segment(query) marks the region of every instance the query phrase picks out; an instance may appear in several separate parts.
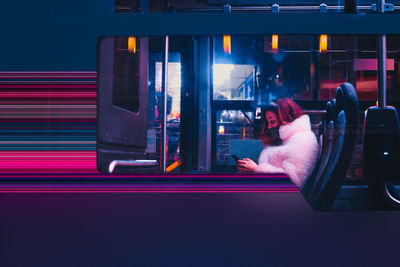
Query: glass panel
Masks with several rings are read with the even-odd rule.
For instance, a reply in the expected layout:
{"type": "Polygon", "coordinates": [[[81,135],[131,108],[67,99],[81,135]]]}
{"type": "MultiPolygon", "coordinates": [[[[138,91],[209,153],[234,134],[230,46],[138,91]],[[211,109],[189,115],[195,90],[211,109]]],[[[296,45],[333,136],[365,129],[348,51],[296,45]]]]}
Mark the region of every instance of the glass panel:
{"type": "MultiPolygon", "coordinates": [[[[167,152],[168,156],[167,161],[167,167],[180,159],[180,111],[181,103],[180,99],[181,95],[181,69],[180,54],[178,53],[172,52],[169,53],[168,74],[167,103],[167,137],[168,147],[167,152]]],[[[152,53],[150,56],[150,87],[153,93],[149,93],[149,117],[154,118],[148,123],[153,126],[156,142],[156,149],[159,154],[160,152],[161,125],[162,105],[162,80],[163,70],[162,53],[152,53]]],[[[179,167],[173,171],[179,171],[179,167]]]]}
{"type": "Polygon", "coordinates": [[[297,99],[306,100],[311,99],[312,95],[311,72],[311,59],[312,37],[308,36],[301,36],[276,35],[272,36],[259,36],[253,37],[247,36],[214,37],[213,54],[214,58],[213,65],[213,100],[257,100],[259,104],[268,99],[287,96],[295,97],[297,99]]]}
{"type": "Polygon", "coordinates": [[[342,70],[346,68],[346,58],[345,60],[346,55],[342,53],[329,53],[320,57],[320,62],[323,67],[321,70],[321,78],[319,88],[319,100],[329,100],[335,97],[336,90],[342,83],[346,81],[346,73],[342,70]]]}
{"type": "MultiPolygon", "coordinates": [[[[167,121],[176,120],[180,120],[180,104],[181,82],[181,63],[177,62],[178,63],[174,63],[168,62],[168,73],[167,106],[167,121]]],[[[157,113],[160,114],[161,112],[161,105],[158,104],[161,103],[162,81],[162,62],[155,62],[155,89],[157,100],[157,113]]]]}
{"type": "Polygon", "coordinates": [[[217,112],[216,117],[216,153],[217,165],[229,165],[229,140],[234,139],[254,139],[255,135],[254,130],[254,112],[249,112],[238,110],[222,110],[217,112]]]}
{"type": "Polygon", "coordinates": [[[214,100],[254,100],[254,94],[255,70],[253,65],[225,64],[213,64],[213,80],[214,96],[214,100]]]}
{"type": "Polygon", "coordinates": [[[387,38],[387,46],[388,54],[387,56],[389,60],[394,60],[388,64],[388,74],[387,72],[388,79],[387,84],[388,88],[387,95],[388,101],[394,102],[395,100],[396,102],[400,101],[400,35],[388,35],[387,38]]]}
{"type": "MultiPolygon", "coordinates": [[[[356,88],[359,100],[363,101],[376,101],[377,97],[377,48],[376,44],[378,36],[328,36],[329,50],[325,53],[319,54],[320,70],[319,100],[329,100],[335,96],[336,88],[345,81],[353,82],[356,88]]],[[[396,49],[396,42],[399,42],[399,38],[394,36],[387,37],[387,94],[388,100],[399,100],[398,83],[397,71],[398,67],[398,45],[396,49]]]]}
{"type": "Polygon", "coordinates": [[[133,112],[138,112],[139,106],[139,74],[140,76],[139,63],[140,59],[138,51],[140,49],[139,44],[139,39],[137,38],[128,41],[129,37],[118,37],[114,39],[114,50],[113,83],[113,105],[115,105],[133,112]],[[128,42],[134,42],[136,43],[136,50],[128,50],[128,42]]]}

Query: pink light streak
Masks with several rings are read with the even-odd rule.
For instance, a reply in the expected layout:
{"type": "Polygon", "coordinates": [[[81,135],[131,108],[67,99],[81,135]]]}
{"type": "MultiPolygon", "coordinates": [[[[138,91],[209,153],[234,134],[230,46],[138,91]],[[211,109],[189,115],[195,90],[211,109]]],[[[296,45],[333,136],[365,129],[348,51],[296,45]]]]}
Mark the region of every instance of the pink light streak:
{"type": "Polygon", "coordinates": [[[187,185],[179,187],[175,186],[158,186],[160,185],[138,186],[126,185],[117,187],[112,185],[98,186],[84,186],[78,185],[65,187],[61,185],[57,186],[26,186],[20,185],[16,186],[0,186],[0,193],[79,193],[290,193],[299,192],[295,186],[278,187],[266,186],[249,187],[247,186],[221,186],[211,185],[205,186],[187,185]]]}
{"type": "MultiPolygon", "coordinates": [[[[96,166],[96,151],[0,151],[0,178],[7,179],[19,178],[24,179],[48,179],[48,182],[11,184],[7,183],[0,184],[0,193],[255,193],[279,193],[298,192],[295,186],[291,184],[287,184],[288,180],[287,176],[279,174],[264,175],[214,174],[177,175],[151,174],[103,174],[98,172],[96,166]],[[163,184],[155,182],[151,184],[136,183],[118,184],[111,182],[113,178],[119,179],[130,178],[148,179],[156,178],[180,178],[184,181],[191,178],[200,179],[207,178],[229,179],[230,183],[212,183],[208,181],[201,183],[175,183],[163,184]],[[64,180],[81,178],[90,179],[107,179],[107,183],[97,184],[74,184],[66,183],[55,184],[50,180],[59,178],[64,180]],[[245,178],[269,178],[274,179],[274,184],[263,183],[257,184],[245,183],[235,184],[230,181],[245,178]],[[282,184],[276,184],[276,179],[282,179],[282,184]]],[[[20,124],[38,122],[94,122],[96,118],[96,72],[65,72],[51,71],[43,72],[27,71],[25,72],[0,72],[0,122],[6,123],[10,122],[20,124]],[[36,79],[48,79],[42,81],[36,79]]],[[[51,141],[47,140],[37,141],[32,141],[26,140],[1,140],[0,144],[23,144],[45,145],[58,144],[72,145],[77,144],[95,144],[95,141],[67,141],[63,140],[51,141]]],[[[25,129],[37,129],[33,125],[25,129]]]]}
{"type": "MultiPolygon", "coordinates": [[[[0,92],[0,97],[5,98],[96,98],[96,92],[50,92],[46,91],[40,92],[18,91],[16,92],[0,92]]],[[[2,88],[0,84],[0,89],[2,88]]]]}

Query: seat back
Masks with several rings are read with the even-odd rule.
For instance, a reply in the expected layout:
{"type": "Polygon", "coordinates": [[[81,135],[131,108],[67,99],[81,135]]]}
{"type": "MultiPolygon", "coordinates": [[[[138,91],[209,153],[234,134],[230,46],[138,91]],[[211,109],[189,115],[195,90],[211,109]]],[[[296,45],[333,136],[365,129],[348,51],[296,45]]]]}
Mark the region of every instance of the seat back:
{"type": "Polygon", "coordinates": [[[313,203],[315,198],[315,192],[319,191],[317,190],[321,185],[321,179],[322,175],[327,167],[331,156],[332,149],[334,137],[334,125],[333,121],[330,121],[327,127],[326,133],[324,137],[324,145],[322,149],[321,155],[318,161],[319,161],[313,173],[307,181],[308,188],[302,192],[310,203],[313,203]]]}
{"type": "Polygon", "coordinates": [[[336,119],[336,123],[334,127],[334,134],[332,144],[330,147],[330,156],[325,167],[319,177],[311,196],[314,204],[314,208],[320,210],[329,210],[333,204],[334,201],[347,172],[347,168],[339,167],[344,165],[344,149],[346,130],[346,123],[345,112],[342,110],[338,115],[336,119]]]}
{"type": "Polygon", "coordinates": [[[342,96],[343,98],[343,106],[343,110],[345,111],[346,123],[345,145],[344,150],[344,161],[348,162],[346,170],[348,168],[353,156],[355,146],[357,142],[358,137],[359,121],[359,108],[358,99],[355,88],[349,83],[343,83],[337,90],[336,97],[338,103],[342,96]]]}
{"type": "Polygon", "coordinates": [[[363,167],[366,180],[369,186],[369,190],[377,208],[385,208],[390,207],[392,201],[386,198],[386,194],[383,190],[382,184],[386,182],[392,182],[400,179],[400,131],[398,115],[395,107],[386,107],[382,108],[376,107],[370,107],[365,111],[364,132],[364,140],[363,147],[364,151],[363,162],[363,167]]]}
{"type": "Polygon", "coordinates": [[[313,172],[307,180],[305,185],[303,188],[302,193],[306,199],[310,200],[310,192],[313,191],[316,185],[316,181],[326,167],[328,161],[330,156],[333,138],[333,120],[332,122],[333,114],[333,110],[331,101],[328,101],[326,107],[326,112],[322,122],[322,132],[320,136],[320,147],[321,145],[319,156],[317,160],[316,165],[313,172]]]}
{"type": "Polygon", "coordinates": [[[322,210],[327,210],[331,209],[337,194],[343,182],[349,167],[353,154],[358,135],[358,101],[355,89],[350,83],[344,83],[336,90],[336,100],[333,99],[327,103],[326,114],[327,125],[326,136],[323,140],[322,152],[315,169],[309,178],[302,192],[308,201],[315,209],[322,210]]]}

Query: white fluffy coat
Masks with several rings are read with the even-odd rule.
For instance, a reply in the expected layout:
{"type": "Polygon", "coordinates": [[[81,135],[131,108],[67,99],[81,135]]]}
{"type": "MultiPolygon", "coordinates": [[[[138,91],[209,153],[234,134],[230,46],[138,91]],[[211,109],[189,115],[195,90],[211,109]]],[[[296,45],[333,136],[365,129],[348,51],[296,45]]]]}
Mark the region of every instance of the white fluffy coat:
{"type": "Polygon", "coordinates": [[[299,189],[302,189],[308,177],[312,172],[315,166],[315,163],[319,153],[319,146],[314,133],[312,133],[310,119],[308,115],[303,115],[292,122],[280,126],[279,131],[280,138],[282,139],[282,144],[278,146],[267,145],[260,154],[258,162],[259,163],[255,171],[261,173],[284,173],[288,175],[290,179],[294,182],[299,189]]]}

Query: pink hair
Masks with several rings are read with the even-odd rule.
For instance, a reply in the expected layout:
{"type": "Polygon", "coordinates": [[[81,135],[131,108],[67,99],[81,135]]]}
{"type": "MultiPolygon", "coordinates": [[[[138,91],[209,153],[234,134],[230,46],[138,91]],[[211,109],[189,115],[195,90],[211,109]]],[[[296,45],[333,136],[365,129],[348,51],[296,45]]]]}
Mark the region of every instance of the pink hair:
{"type": "Polygon", "coordinates": [[[265,117],[265,112],[268,111],[274,112],[277,116],[279,120],[279,125],[290,123],[304,114],[304,112],[299,105],[295,103],[292,99],[288,98],[281,98],[274,101],[276,105],[272,105],[266,108],[263,113],[263,120],[264,124],[259,138],[263,141],[264,145],[272,144],[267,132],[268,123],[265,117]]]}

